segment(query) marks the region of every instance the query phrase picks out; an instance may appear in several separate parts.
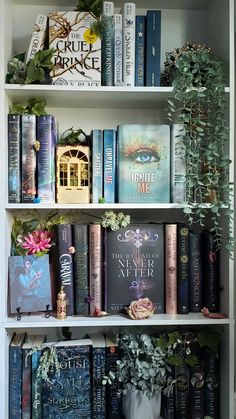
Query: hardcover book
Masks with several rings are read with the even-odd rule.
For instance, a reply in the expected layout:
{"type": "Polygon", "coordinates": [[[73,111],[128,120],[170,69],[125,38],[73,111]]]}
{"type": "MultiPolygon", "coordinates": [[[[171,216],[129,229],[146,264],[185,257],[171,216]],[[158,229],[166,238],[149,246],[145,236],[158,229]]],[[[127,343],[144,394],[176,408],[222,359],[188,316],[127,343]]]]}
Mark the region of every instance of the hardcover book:
{"type": "MultiPolygon", "coordinates": [[[[189,419],[189,367],[186,363],[182,363],[184,364],[175,367],[175,377],[176,381],[175,386],[175,404],[176,408],[175,417],[177,419],[189,419]]],[[[176,348],[176,353],[180,352],[184,350],[182,343],[179,343],[176,348]]]]}
{"type": "Polygon", "coordinates": [[[124,3],[123,12],[123,81],[125,86],[135,86],[135,25],[136,7],[135,3],[124,3]]]}
{"type": "Polygon", "coordinates": [[[214,356],[211,352],[210,354],[206,349],[205,354],[205,416],[216,419],[220,419],[220,363],[219,356],[214,356]]]}
{"type": "Polygon", "coordinates": [[[170,129],[168,125],[159,125],[125,124],[118,127],[117,147],[118,149],[118,198],[120,203],[166,203],[170,202],[170,129]]]}
{"type": "Polygon", "coordinates": [[[22,159],[21,163],[22,177],[22,203],[32,203],[35,197],[36,193],[36,153],[35,149],[36,133],[36,115],[21,115],[22,125],[22,153],[21,157],[22,159]]]}
{"type": "Polygon", "coordinates": [[[189,229],[187,225],[183,224],[178,224],[177,227],[177,298],[178,314],[189,314],[189,229]]]}
{"type": "Polygon", "coordinates": [[[34,28],[30,42],[30,44],[27,52],[25,60],[27,64],[29,60],[33,58],[36,53],[44,48],[45,39],[47,30],[47,16],[41,14],[37,16],[35,23],[34,28]]]}
{"type": "Polygon", "coordinates": [[[50,382],[43,381],[43,418],[52,419],[78,419],[87,419],[92,417],[92,405],[91,366],[91,347],[92,343],[90,339],[63,341],[59,342],[54,345],[60,366],[60,377],[56,374],[55,370],[49,373],[50,382]]]}
{"type": "Polygon", "coordinates": [[[92,203],[99,203],[99,198],[103,197],[103,131],[99,129],[94,129],[91,133],[91,137],[92,157],[91,156],[92,164],[92,203]]]}
{"type": "Polygon", "coordinates": [[[92,341],[93,346],[92,347],[92,358],[93,362],[92,381],[92,387],[93,391],[92,395],[93,401],[93,413],[92,417],[95,419],[106,419],[106,387],[102,383],[103,378],[106,373],[106,350],[105,337],[100,334],[90,334],[89,337],[92,341]]]}
{"type": "Polygon", "coordinates": [[[57,141],[56,124],[54,116],[50,115],[42,115],[37,117],[37,139],[40,143],[40,147],[37,154],[38,168],[38,197],[40,198],[40,202],[45,203],[55,203],[55,149],[57,141]]]}
{"type": "Polygon", "coordinates": [[[100,224],[90,224],[89,227],[89,280],[90,296],[91,300],[90,305],[90,315],[95,316],[99,314],[102,309],[102,230],[100,224]]]}
{"type": "Polygon", "coordinates": [[[119,86],[123,84],[123,36],[122,29],[123,15],[121,14],[115,14],[114,17],[115,32],[114,49],[114,84],[115,86],[119,86]]]}
{"type": "Polygon", "coordinates": [[[24,342],[25,338],[25,333],[18,334],[15,333],[11,341],[9,348],[9,419],[17,419],[21,418],[21,414],[22,408],[21,404],[22,392],[22,346],[24,342]]]}
{"type": "Polygon", "coordinates": [[[177,224],[166,224],[165,227],[165,285],[166,293],[165,291],[166,301],[166,311],[165,309],[166,314],[177,314],[177,224]]]}
{"type": "Polygon", "coordinates": [[[106,262],[105,271],[105,308],[107,312],[112,313],[120,312],[127,308],[133,299],[150,297],[155,306],[157,313],[164,313],[164,248],[163,225],[159,224],[134,224],[116,231],[109,230],[105,230],[105,258],[106,262]]]}
{"type": "Polygon", "coordinates": [[[201,238],[201,233],[190,232],[189,237],[189,298],[190,312],[200,312],[202,308],[202,290],[203,282],[202,261],[201,238]]]}
{"type": "Polygon", "coordinates": [[[146,16],[146,86],[160,86],[160,67],[161,45],[161,10],[148,10],[146,16]]]}
{"type": "Polygon", "coordinates": [[[21,116],[14,114],[9,114],[8,117],[8,197],[9,203],[21,203],[21,116]]]}
{"type": "Polygon", "coordinates": [[[27,335],[24,343],[22,346],[22,418],[27,419],[31,419],[32,399],[31,400],[32,383],[31,376],[32,372],[32,368],[31,357],[30,353],[34,346],[36,335],[27,335]]]}
{"type": "Polygon", "coordinates": [[[71,316],[74,315],[74,287],[73,256],[69,249],[73,246],[72,235],[72,224],[57,224],[57,249],[58,253],[57,257],[58,279],[58,293],[62,284],[67,297],[67,315],[71,316]]]}
{"type": "Polygon", "coordinates": [[[139,86],[140,87],[145,86],[145,54],[146,32],[146,18],[145,16],[137,15],[136,18],[136,22],[135,43],[135,86],[139,86]]]}
{"type": "Polygon", "coordinates": [[[203,295],[204,307],[208,308],[210,312],[218,312],[220,309],[220,303],[219,305],[220,295],[219,270],[220,268],[219,264],[220,260],[220,256],[219,251],[215,251],[214,240],[214,236],[211,232],[205,231],[202,234],[202,249],[203,265],[204,269],[203,274],[203,295]]]}
{"type": "Polygon", "coordinates": [[[189,367],[189,403],[191,407],[191,419],[204,419],[205,395],[205,380],[203,360],[201,350],[198,343],[192,341],[191,346],[191,352],[194,357],[196,355],[197,361],[194,365],[189,367]]]}
{"type": "Polygon", "coordinates": [[[41,398],[42,390],[42,378],[37,375],[40,362],[40,358],[42,354],[42,346],[46,339],[46,335],[36,335],[35,338],[33,345],[35,349],[32,353],[31,358],[31,365],[32,373],[31,377],[32,385],[32,407],[31,409],[32,419],[41,419],[42,417],[42,402],[41,398]]]}
{"type": "MultiPolygon", "coordinates": [[[[120,388],[120,384],[118,379],[114,379],[111,385],[106,385],[106,405],[107,419],[120,419],[122,416],[122,398],[118,392],[120,388]]],[[[117,343],[112,339],[108,336],[105,336],[106,346],[106,376],[109,371],[115,371],[116,369],[117,362],[120,358],[120,351],[117,343]]]]}
{"type": "Polygon", "coordinates": [[[114,82],[114,2],[110,1],[103,1],[103,14],[102,19],[104,26],[103,32],[102,47],[102,85],[107,86],[113,86],[114,82]]]}
{"type": "Polygon", "coordinates": [[[49,267],[49,255],[44,255],[39,257],[31,255],[27,256],[10,256],[8,260],[9,278],[10,304],[11,314],[17,313],[17,308],[20,308],[20,312],[33,312],[50,310],[52,309],[51,283],[49,267]]]}
{"type": "Polygon", "coordinates": [[[74,263],[74,282],[75,304],[75,314],[89,315],[89,306],[86,300],[89,294],[89,279],[88,260],[89,262],[88,253],[88,225],[82,224],[73,224],[73,243],[75,248],[74,263]]]}
{"type": "Polygon", "coordinates": [[[81,86],[101,86],[101,40],[95,33],[91,31],[91,25],[97,21],[95,17],[88,12],[80,12],[74,11],[60,12],[54,12],[49,14],[49,47],[56,50],[53,56],[53,63],[57,66],[50,74],[54,84],[60,85],[81,86]]]}
{"type": "Polygon", "coordinates": [[[104,178],[104,197],[106,203],[114,203],[116,199],[116,153],[116,130],[112,129],[104,129],[103,135],[104,145],[104,162],[103,160],[104,172],[103,174],[104,178]]]}
{"type": "Polygon", "coordinates": [[[176,203],[182,203],[186,201],[186,148],[183,142],[182,135],[183,137],[183,125],[179,124],[174,124],[170,127],[171,139],[171,202],[176,203]]]}

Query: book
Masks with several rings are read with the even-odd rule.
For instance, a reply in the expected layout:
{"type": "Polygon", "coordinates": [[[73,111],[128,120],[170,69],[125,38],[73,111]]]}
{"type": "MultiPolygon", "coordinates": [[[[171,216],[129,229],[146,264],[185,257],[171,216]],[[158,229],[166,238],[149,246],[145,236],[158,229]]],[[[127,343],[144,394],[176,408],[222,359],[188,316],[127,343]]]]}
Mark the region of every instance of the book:
{"type": "Polygon", "coordinates": [[[10,299],[10,310],[12,314],[17,313],[17,308],[20,308],[20,312],[33,312],[51,310],[52,308],[51,282],[49,266],[49,255],[44,255],[39,257],[32,255],[25,256],[10,256],[8,259],[9,287],[10,299]]]}
{"type": "Polygon", "coordinates": [[[123,37],[122,30],[123,20],[123,16],[120,12],[119,14],[115,13],[114,16],[114,69],[114,84],[115,86],[119,86],[123,84],[123,37]]]}
{"type": "MultiPolygon", "coordinates": [[[[122,398],[119,393],[120,385],[118,379],[114,379],[111,385],[106,385],[106,411],[107,415],[106,419],[119,419],[123,416],[121,414],[122,412],[122,398]]],[[[115,371],[117,362],[120,358],[120,352],[118,344],[114,340],[114,339],[106,335],[105,337],[106,347],[106,374],[107,376],[109,371],[115,371]]]]}
{"type": "MultiPolygon", "coordinates": [[[[173,391],[168,394],[164,395],[162,392],[162,414],[165,419],[175,419],[175,392],[173,387],[173,391]]],[[[171,365],[169,371],[167,371],[167,378],[168,376],[171,380],[175,380],[175,367],[171,365]]]]}
{"type": "Polygon", "coordinates": [[[89,285],[91,302],[90,303],[90,315],[93,316],[99,315],[99,314],[102,309],[102,230],[100,224],[90,224],[89,227],[89,285]]]}
{"type": "MultiPolygon", "coordinates": [[[[189,402],[189,367],[185,362],[181,365],[175,366],[175,377],[176,381],[175,386],[175,419],[189,419],[189,408],[190,410],[189,402]]],[[[175,350],[177,355],[184,350],[184,343],[179,343],[175,350]]]]}
{"type": "Polygon", "coordinates": [[[103,3],[102,21],[104,26],[103,32],[102,47],[102,85],[107,86],[113,86],[114,82],[114,33],[115,35],[114,26],[114,2],[105,0],[103,3]]]}
{"type": "Polygon", "coordinates": [[[25,340],[26,333],[14,333],[11,341],[9,347],[9,419],[17,419],[21,418],[22,406],[21,408],[22,388],[22,346],[25,340]]]}
{"type": "Polygon", "coordinates": [[[170,127],[171,139],[171,202],[176,203],[182,203],[186,201],[186,148],[183,142],[183,125],[179,124],[174,124],[170,127]]]}
{"type": "Polygon", "coordinates": [[[89,315],[89,306],[86,300],[89,294],[89,279],[88,260],[89,262],[88,253],[88,225],[84,224],[75,224],[72,226],[73,230],[73,242],[75,250],[74,259],[74,284],[75,306],[75,314],[89,315]]]}
{"type": "Polygon", "coordinates": [[[50,115],[42,115],[37,117],[37,139],[40,143],[40,147],[37,156],[38,168],[37,166],[38,180],[38,197],[40,198],[40,202],[45,203],[55,203],[55,149],[57,141],[57,132],[56,124],[54,116],[50,115]]]}
{"type": "Polygon", "coordinates": [[[86,12],[68,11],[49,12],[49,48],[53,48],[56,50],[51,61],[57,66],[49,73],[52,78],[52,83],[58,85],[83,86],[87,87],[91,86],[96,87],[101,85],[101,40],[95,33],[91,31],[91,27],[97,20],[92,13],[86,12]]]}
{"type": "Polygon", "coordinates": [[[31,419],[32,399],[31,400],[32,382],[31,378],[32,370],[31,355],[30,353],[34,346],[36,335],[27,335],[26,339],[22,346],[22,418],[27,419],[31,419]]]}
{"type": "Polygon", "coordinates": [[[104,149],[104,158],[103,163],[104,171],[103,169],[104,185],[104,197],[106,203],[114,203],[116,200],[116,130],[112,129],[104,129],[103,133],[104,149]]]}
{"type": "Polygon", "coordinates": [[[120,203],[166,203],[170,202],[170,128],[166,125],[125,124],[118,126],[117,144],[118,152],[118,199],[120,203]]]}
{"type": "Polygon", "coordinates": [[[21,116],[16,114],[9,114],[8,117],[8,199],[9,203],[21,203],[21,116]]]}
{"type": "Polygon", "coordinates": [[[99,129],[94,129],[91,133],[91,138],[92,158],[91,156],[92,164],[92,203],[99,203],[99,198],[103,197],[103,131],[99,129]]]}
{"type": "Polygon", "coordinates": [[[43,409],[43,418],[52,419],[61,419],[74,418],[87,419],[92,417],[92,397],[91,374],[91,355],[92,341],[89,339],[79,339],[77,340],[63,341],[55,343],[54,347],[56,351],[60,367],[60,373],[59,377],[53,369],[49,374],[50,382],[43,381],[42,403],[43,409]]]}
{"type": "Polygon", "coordinates": [[[92,360],[93,365],[92,372],[92,388],[93,410],[92,417],[95,419],[106,419],[106,387],[102,383],[103,378],[106,372],[106,350],[105,337],[101,334],[89,334],[89,337],[92,341],[92,360]]]}
{"type": "Polygon", "coordinates": [[[36,193],[36,153],[35,149],[36,133],[36,116],[32,114],[32,115],[21,115],[22,127],[22,147],[21,162],[21,166],[22,174],[21,172],[22,186],[22,203],[32,203],[35,197],[36,193]]]}
{"type": "Polygon", "coordinates": [[[164,245],[163,224],[132,224],[116,231],[109,230],[105,229],[105,259],[106,263],[105,268],[105,310],[110,313],[122,312],[133,300],[147,297],[151,298],[157,313],[164,313],[164,245]]]}
{"type": "Polygon", "coordinates": [[[166,314],[177,314],[177,224],[166,224],[165,227],[165,296],[166,302],[165,306],[166,308],[165,310],[166,314]]]}
{"type": "Polygon", "coordinates": [[[72,234],[72,224],[57,224],[57,247],[58,255],[57,253],[58,283],[58,293],[62,284],[64,287],[64,292],[66,293],[67,301],[67,315],[70,316],[74,315],[74,279],[73,260],[73,256],[71,252],[70,254],[70,249],[73,245],[72,234]]]}
{"type": "Polygon", "coordinates": [[[33,32],[31,38],[27,53],[26,52],[25,62],[28,63],[28,61],[34,57],[36,53],[44,48],[45,41],[47,29],[47,16],[39,14],[36,19],[34,26],[33,32]]]}
{"type": "Polygon", "coordinates": [[[135,86],[139,86],[140,87],[145,86],[145,54],[146,32],[146,17],[141,15],[137,15],[136,18],[135,40],[135,86]]]}
{"type": "Polygon", "coordinates": [[[202,234],[202,243],[201,241],[202,249],[202,261],[204,269],[203,278],[203,305],[208,308],[210,312],[217,312],[220,310],[220,306],[219,302],[220,298],[220,285],[219,281],[220,267],[220,255],[219,251],[215,250],[214,241],[214,234],[205,230],[202,234]]]}
{"type": "Polygon", "coordinates": [[[205,379],[203,359],[201,348],[197,342],[191,342],[190,347],[191,345],[191,354],[197,358],[195,365],[189,367],[189,404],[191,407],[191,419],[203,419],[205,415],[204,416],[205,402],[205,379]]]}
{"type": "Polygon", "coordinates": [[[189,229],[187,225],[183,224],[178,224],[177,227],[177,302],[178,314],[189,314],[189,229]]]}
{"type": "Polygon", "coordinates": [[[123,81],[125,86],[135,86],[135,23],[136,7],[135,3],[126,3],[125,1],[123,8],[123,81]]]}
{"type": "Polygon", "coordinates": [[[190,312],[200,312],[202,308],[202,284],[203,280],[202,265],[201,237],[201,233],[190,232],[189,235],[189,298],[190,312]]]}
{"type": "Polygon", "coordinates": [[[215,419],[220,419],[220,362],[219,355],[214,355],[206,349],[204,354],[205,374],[205,415],[215,419]]]}
{"type": "Polygon", "coordinates": [[[42,346],[46,339],[46,335],[36,335],[33,344],[34,351],[32,351],[31,358],[31,374],[32,392],[32,396],[31,394],[32,400],[31,413],[32,419],[41,419],[42,417],[42,405],[41,401],[42,385],[42,378],[37,375],[40,359],[40,358],[42,354],[42,346]]]}
{"type": "Polygon", "coordinates": [[[160,67],[161,45],[161,10],[148,10],[146,16],[146,86],[160,86],[160,67]]]}

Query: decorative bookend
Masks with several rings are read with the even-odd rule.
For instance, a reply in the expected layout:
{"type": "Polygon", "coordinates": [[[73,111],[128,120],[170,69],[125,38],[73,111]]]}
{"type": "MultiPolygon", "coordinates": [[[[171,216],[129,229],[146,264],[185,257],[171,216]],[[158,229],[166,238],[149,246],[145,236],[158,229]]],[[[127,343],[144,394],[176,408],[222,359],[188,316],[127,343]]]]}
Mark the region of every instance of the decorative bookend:
{"type": "Polygon", "coordinates": [[[89,203],[90,197],[90,151],[88,146],[76,145],[72,146],[57,146],[57,203],[89,203]]]}

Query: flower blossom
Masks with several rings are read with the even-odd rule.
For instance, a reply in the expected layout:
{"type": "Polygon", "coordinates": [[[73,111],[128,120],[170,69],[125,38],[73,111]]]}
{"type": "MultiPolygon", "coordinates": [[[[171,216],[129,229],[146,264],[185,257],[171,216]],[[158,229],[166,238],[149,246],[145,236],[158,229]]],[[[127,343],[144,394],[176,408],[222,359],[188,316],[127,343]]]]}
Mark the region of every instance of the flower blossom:
{"type": "Polygon", "coordinates": [[[27,235],[20,239],[20,244],[23,249],[27,249],[27,253],[28,255],[33,254],[37,255],[39,252],[40,256],[42,253],[44,254],[48,252],[51,245],[52,233],[45,230],[35,230],[27,235]]]}

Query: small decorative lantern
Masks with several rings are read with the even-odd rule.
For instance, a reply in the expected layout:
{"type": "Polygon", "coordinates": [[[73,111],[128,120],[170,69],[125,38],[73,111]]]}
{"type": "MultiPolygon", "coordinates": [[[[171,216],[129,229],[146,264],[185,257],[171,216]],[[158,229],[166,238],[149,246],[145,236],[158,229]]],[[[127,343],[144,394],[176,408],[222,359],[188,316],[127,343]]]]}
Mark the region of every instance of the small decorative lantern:
{"type": "Polygon", "coordinates": [[[88,146],[82,145],[70,145],[62,146],[58,145],[57,150],[57,203],[89,203],[90,199],[90,150],[88,146]]]}
{"type": "Polygon", "coordinates": [[[57,319],[62,320],[66,319],[67,315],[66,311],[67,301],[66,294],[64,291],[64,287],[62,284],[60,291],[57,296],[57,319]]]}

